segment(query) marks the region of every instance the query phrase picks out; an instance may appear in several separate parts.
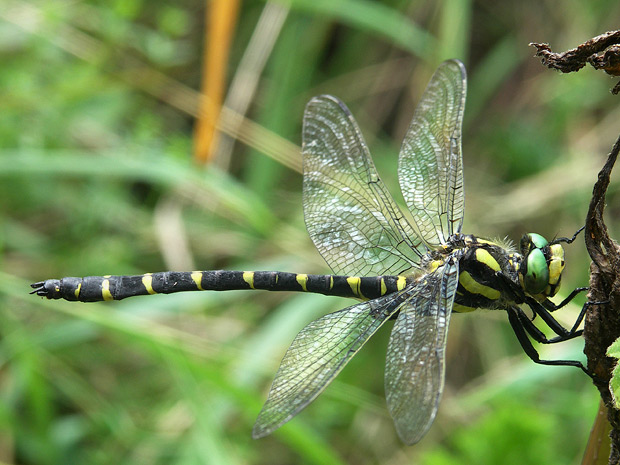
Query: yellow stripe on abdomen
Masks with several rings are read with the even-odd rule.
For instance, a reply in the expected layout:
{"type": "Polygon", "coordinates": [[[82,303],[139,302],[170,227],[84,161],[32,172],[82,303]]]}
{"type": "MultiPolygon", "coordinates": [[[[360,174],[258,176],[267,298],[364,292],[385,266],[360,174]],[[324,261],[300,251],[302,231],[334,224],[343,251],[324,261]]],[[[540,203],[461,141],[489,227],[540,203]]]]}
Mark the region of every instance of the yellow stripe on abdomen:
{"type": "Polygon", "coordinates": [[[307,292],[307,284],[308,278],[307,274],[297,274],[296,276],[296,280],[297,282],[302,288],[304,292],[307,292]]]}
{"type": "Polygon", "coordinates": [[[199,271],[195,271],[191,273],[191,277],[194,282],[195,283],[198,290],[204,290],[201,285],[203,273],[199,271]]]}
{"type": "Polygon", "coordinates": [[[104,279],[102,283],[102,291],[101,289],[102,296],[104,301],[110,301],[114,300],[112,295],[110,291],[110,284],[109,279],[104,279]]]}
{"type": "Polygon", "coordinates": [[[142,283],[146,290],[147,290],[148,294],[153,295],[158,293],[153,289],[152,285],[153,277],[152,279],[152,274],[148,273],[142,276],[142,283]]]}
{"type": "Polygon", "coordinates": [[[244,272],[243,273],[243,280],[249,285],[251,289],[255,289],[254,284],[254,272],[246,271],[244,272]]]}
{"type": "Polygon", "coordinates": [[[361,292],[361,278],[359,277],[355,277],[351,276],[346,279],[354,295],[358,297],[364,297],[361,292]]]}

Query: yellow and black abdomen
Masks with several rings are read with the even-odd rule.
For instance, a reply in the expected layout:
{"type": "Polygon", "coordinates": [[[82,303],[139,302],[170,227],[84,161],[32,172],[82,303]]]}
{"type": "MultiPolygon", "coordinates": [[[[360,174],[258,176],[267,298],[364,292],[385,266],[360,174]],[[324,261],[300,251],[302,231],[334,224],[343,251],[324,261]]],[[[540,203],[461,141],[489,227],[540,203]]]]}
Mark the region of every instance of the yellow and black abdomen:
{"type": "Polygon", "coordinates": [[[481,240],[472,237],[473,241],[461,259],[459,265],[459,280],[453,310],[457,312],[469,312],[479,308],[494,309],[502,306],[503,297],[502,293],[505,289],[505,285],[501,280],[507,277],[513,282],[517,282],[517,274],[516,267],[513,261],[513,256],[505,248],[491,242],[481,240]]]}
{"type": "Polygon", "coordinates": [[[403,289],[408,282],[404,276],[386,276],[364,277],[326,275],[312,275],[270,271],[234,271],[216,270],[211,271],[177,272],[172,271],[130,276],[94,276],[79,278],[69,277],[58,280],[52,279],[33,284],[34,291],[32,293],[52,299],[87,302],[118,300],[138,295],[165,294],[187,291],[210,290],[218,291],[252,289],[259,289],[273,291],[291,291],[320,293],[326,295],[372,299],[403,289]]]}

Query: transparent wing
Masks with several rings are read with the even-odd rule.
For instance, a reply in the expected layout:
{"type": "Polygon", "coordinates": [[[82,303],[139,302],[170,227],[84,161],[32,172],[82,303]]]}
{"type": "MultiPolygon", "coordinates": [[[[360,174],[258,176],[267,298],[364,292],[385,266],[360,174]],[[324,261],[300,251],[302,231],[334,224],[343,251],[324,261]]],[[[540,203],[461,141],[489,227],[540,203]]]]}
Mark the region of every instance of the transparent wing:
{"type": "Polygon", "coordinates": [[[363,276],[380,275],[397,275],[417,266],[426,249],[391,197],[378,175],[360,131],[347,107],[337,98],[325,95],[313,98],[306,107],[303,126],[303,160],[304,170],[303,193],[304,214],[307,229],[315,245],[334,273],[363,276]]]}
{"type": "Polygon", "coordinates": [[[398,311],[407,298],[407,288],[400,292],[357,304],[347,308],[324,316],[310,323],[298,334],[285,354],[274,380],[267,400],[259,415],[253,430],[253,438],[259,438],[269,434],[291,419],[319,395],[382,324],[398,311]]]}
{"type": "Polygon", "coordinates": [[[403,306],[392,330],[388,349],[385,378],[386,397],[389,410],[401,439],[408,445],[416,444],[429,429],[435,417],[444,385],[445,353],[447,332],[458,279],[458,259],[451,256],[445,265],[441,267],[418,282],[413,297],[403,306]]]}
{"type": "Polygon", "coordinates": [[[399,178],[401,189],[407,205],[414,217],[421,237],[431,249],[444,243],[451,234],[461,232],[464,202],[461,144],[461,131],[466,92],[466,75],[464,66],[460,61],[452,60],[442,63],[432,77],[417,107],[402,146],[399,159],[399,178]]]}

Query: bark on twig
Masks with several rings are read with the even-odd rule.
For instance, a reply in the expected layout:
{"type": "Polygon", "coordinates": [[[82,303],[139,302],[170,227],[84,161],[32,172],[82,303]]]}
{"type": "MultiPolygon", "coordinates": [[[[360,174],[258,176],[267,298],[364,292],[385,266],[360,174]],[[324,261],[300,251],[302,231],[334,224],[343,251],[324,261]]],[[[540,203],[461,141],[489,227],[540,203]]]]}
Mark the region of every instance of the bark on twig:
{"type": "MultiPolygon", "coordinates": [[[[602,69],[607,73],[614,76],[620,76],[620,30],[610,31],[589,40],[575,48],[561,53],[552,52],[549,44],[543,43],[530,43],[530,45],[537,48],[536,56],[540,56],[543,64],[552,69],[556,69],[565,73],[574,72],[579,70],[589,63],[596,69],[602,69]]],[[[620,91],[620,82],[614,86],[611,92],[617,95],[620,91]]]]}
{"type": "Polygon", "coordinates": [[[611,443],[610,464],[620,464],[620,412],[615,409],[609,387],[612,371],[617,361],[606,354],[608,348],[620,335],[620,249],[617,243],[610,238],[603,217],[605,202],[605,194],[610,181],[610,174],[620,151],[620,136],[610,153],[594,187],[586,222],[585,237],[586,246],[592,260],[590,272],[590,288],[588,296],[589,302],[602,302],[589,308],[585,319],[584,332],[584,352],[588,360],[587,365],[590,372],[594,374],[594,382],[608,411],[608,419],[612,428],[610,435],[611,443]]]}
{"type": "MultiPolygon", "coordinates": [[[[588,297],[590,304],[585,319],[583,336],[585,341],[584,349],[587,359],[587,366],[593,377],[593,382],[598,389],[607,411],[607,415],[611,428],[609,435],[611,442],[609,464],[620,465],[620,412],[615,407],[609,385],[613,369],[618,360],[607,356],[607,350],[612,343],[620,337],[620,246],[610,238],[603,217],[606,191],[609,185],[611,172],[620,152],[620,136],[613,147],[594,187],[585,225],[585,244],[592,261],[590,269],[590,285],[588,297]]],[[[602,69],[609,74],[620,77],[620,30],[608,32],[593,38],[573,49],[560,53],[553,53],[548,44],[530,43],[538,49],[536,55],[542,57],[543,65],[566,73],[577,71],[589,63],[596,69],[602,69]]],[[[620,93],[620,82],[611,91],[615,94],[620,93]]],[[[587,450],[583,463],[590,463],[587,450]]]]}

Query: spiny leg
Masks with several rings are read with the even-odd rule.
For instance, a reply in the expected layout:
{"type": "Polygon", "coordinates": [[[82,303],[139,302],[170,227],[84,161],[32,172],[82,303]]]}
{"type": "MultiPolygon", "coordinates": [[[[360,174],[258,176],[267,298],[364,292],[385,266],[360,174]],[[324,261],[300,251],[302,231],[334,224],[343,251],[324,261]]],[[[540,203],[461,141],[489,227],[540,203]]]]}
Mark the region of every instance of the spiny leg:
{"type": "Polygon", "coordinates": [[[563,301],[558,304],[556,304],[550,300],[546,299],[542,304],[546,309],[552,312],[557,310],[565,306],[569,303],[579,294],[589,289],[588,287],[578,287],[573,290],[563,301]]]}
{"type": "Polygon", "coordinates": [[[549,338],[534,324],[533,319],[528,316],[521,308],[516,306],[512,307],[522,321],[524,329],[528,332],[533,339],[540,343],[547,344],[562,342],[581,336],[583,332],[582,330],[571,332],[564,327],[548,313],[542,313],[541,318],[547,325],[557,336],[549,338]]]}
{"type": "Polygon", "coordinates": [[[590,377],[591,375],[585,367],[580,361],[572,360],[542,360],[537,352],[528,336],[540,343],[550,343],[559,341],[550,340],[540,331],[520,308],[516,307],[509,307],[507,310],[509,321],[514,332],[525,353],[529,356],[531,360],[538,364],[560,366],[573,366],[579,368],[590,377]]]}
{"type": "Polygon", "coordinates": [[[575,323],[571,329],[571,332],[575,332],[578,327],[579,327],[585,316],[589,307],[595,305],[609,304],[609,301],[603,301],[597,302],[599,301],[596,302],[585,302],[575,323]]]}
{"type": "MultiPolygon", "coordinates": [[[[565,306],[571,301],[580,293],[590,288],[586,287],[581,287],[573,290],[561,303],[556,305],[548,299],[540,304],[543,307],[549,312],[553,312],[565,306]]],[[[608,301],[595,302],[587,301],[582,307],[578,316],[568,334],[575,334],[578,328],[581,324],[586,314],[589,307],[595,305],[599,305],[608,303],[608,301]]],[[[533,308],[532,310],[537,314],[538,312],[533,308]]]]}
{"type": "MultiPolygon", "coordinates": [[[[580,325],[575,325],[569,330],[567,329],[553,317],[548,309],[539,302],[530,297],[526,297],[525,303],[528,305],[534,314],[534,318],[537,314],[545,323],[558,337],[544,341],[544,343],[554,343],[572,339],[581,335],[584,331],[575,329],[580,325]]],[[[533,317],[530,321],[529,317],[528,320],[533,327],[533,317]]],[[[520,309],[518,310],[526,317],[525,313],[520,309]]]]}
{"type": "MultiPolygon", "coordinates": [[[[580,293],[588,289],[587,287],[576,288],[559,304],[555,304],[548,299],[540,302],[525,294],[522,288],[508,278],[502,273],[498,272],[495,276],[498,278],[498,282],[503,288],[503,292],[513,296],[513,301],[526,303],[533,312],[532,322],[538,314],[545,322],[558,336],[549,342],[559,342],[580,336],[583,331],[576,331],[583,319],[589,305],[598,304],[598,302],[594,303],[586,303],[582,309],[575,323],[569,331],[564,327],[549,313],[565,306],[571,301],[580,293]]],[[[571,239],[561,238],[567,240],[573,240],[581,229],[571,239]]]]}

